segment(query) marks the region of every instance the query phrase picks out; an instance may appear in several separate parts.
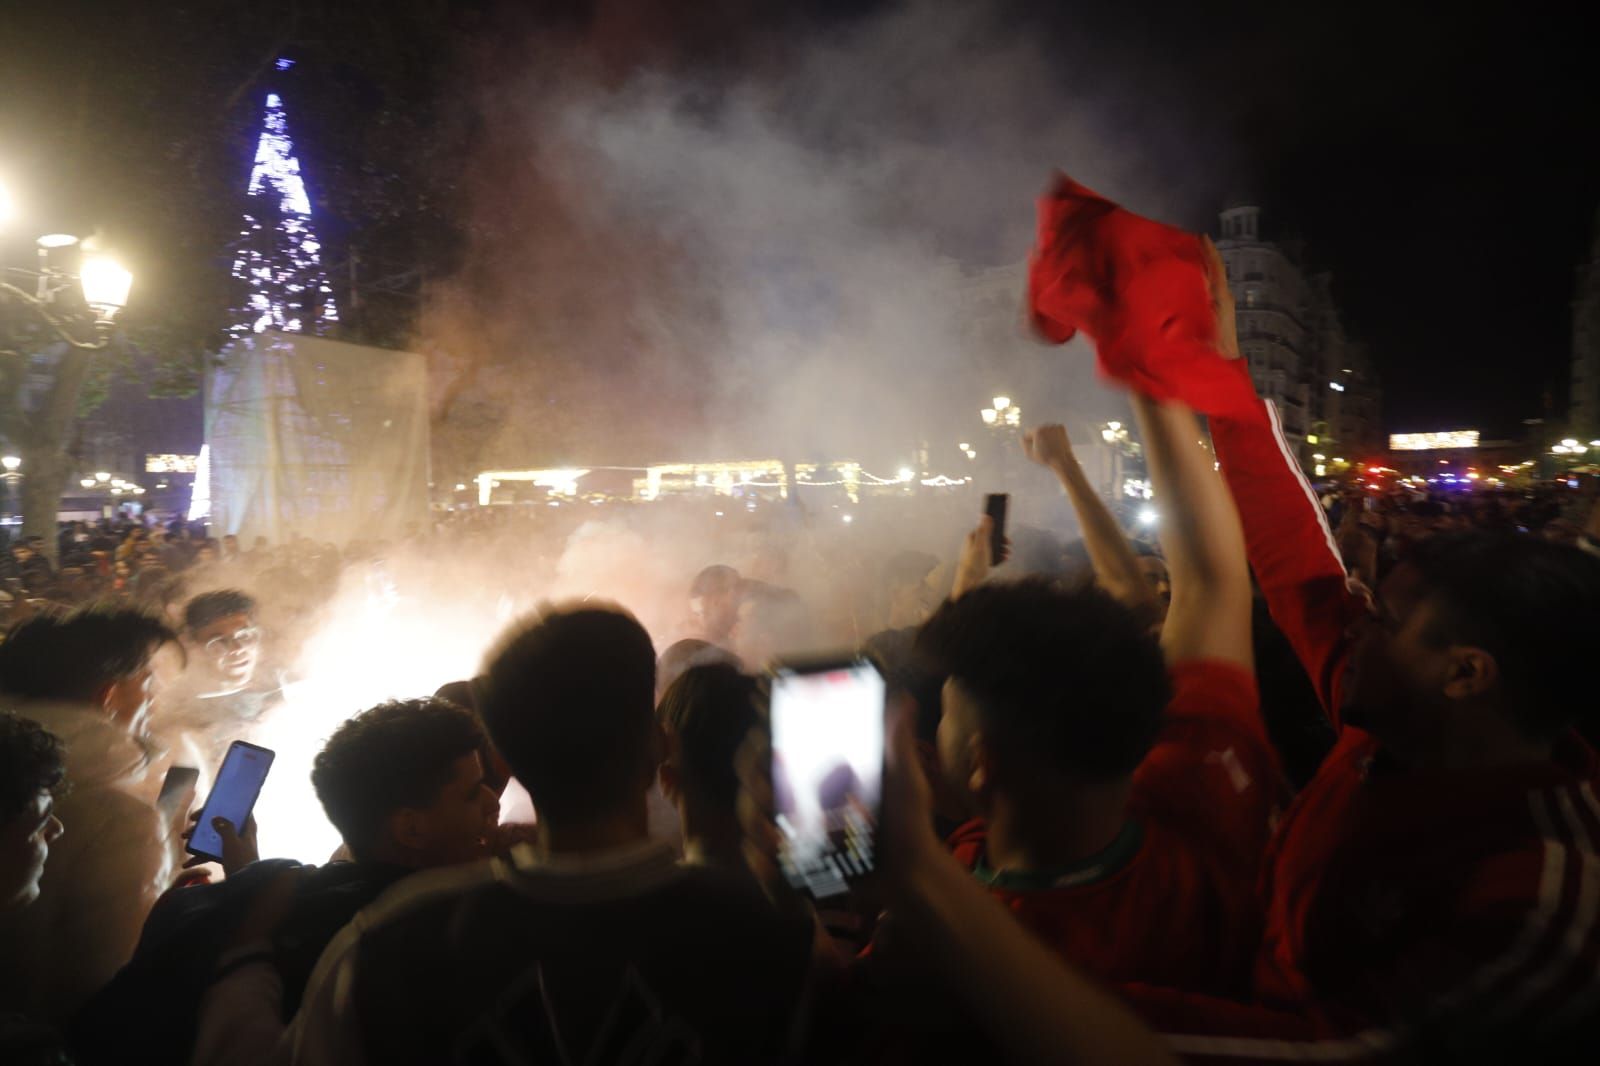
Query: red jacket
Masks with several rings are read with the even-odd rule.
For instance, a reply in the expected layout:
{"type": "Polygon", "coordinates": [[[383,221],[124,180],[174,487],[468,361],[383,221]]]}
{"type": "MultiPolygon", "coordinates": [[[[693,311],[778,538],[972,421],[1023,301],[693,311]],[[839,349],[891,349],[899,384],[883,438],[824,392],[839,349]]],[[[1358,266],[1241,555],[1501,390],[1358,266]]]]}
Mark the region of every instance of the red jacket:
{"type": "Polygon", "coordinates": [[[1383,1056],[1417,1035],[1418,1020],[1441,1015],[1494,1027],[1571,1022],[1600,1010],[1600,762],[1576,735],[1564,738],[1551,762],[1454,772],[1421,772],[1393,766],[1374,737],[1339,720],[1341,685],[1351,648],[1347,624],[1366,609],[1365,594],[1349,585],[1323,512],[1284,443],[1274,410],[1264,404],[1262,419],[1212,420],[1216,451],[1243,520],[1251,563],[1275,619],[1303,661],[1340,738],[1322,767],[1288,811],[1267,853],[1261,884],[1267,925],[1254,973],[1255,1006],[1228,1005],[1196,997],[1135,990],[1144,1012],[1173,1034],[1174,1047],[1194,1058],[1343,1060],[1383,1056]]]}

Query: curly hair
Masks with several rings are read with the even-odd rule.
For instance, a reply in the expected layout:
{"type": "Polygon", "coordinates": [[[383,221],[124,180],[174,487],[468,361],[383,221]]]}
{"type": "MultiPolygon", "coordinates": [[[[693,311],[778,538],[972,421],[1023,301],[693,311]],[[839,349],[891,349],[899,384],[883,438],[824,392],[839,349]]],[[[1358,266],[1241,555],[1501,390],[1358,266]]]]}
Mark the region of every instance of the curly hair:
{"type": "Polygon", "coordinates": [[[1171,689],[1161,649],[1138,615],[1095,587],[1066,589],[1044,579],[981,586],[942,606],[920,630],[915,648],[974,700],[985,736],[997,748],[1086,781],[1107,781],[1132,772],[1153,744],[1171,689]]]}
{"type": "Polygon", "coordinates": [[[40,792],[54,792],[62,787],[65,777],[65,749],[60,739],[32,720],[6,712],[0,712],[0,823],[8,822],[22,813],[40,792]]]}

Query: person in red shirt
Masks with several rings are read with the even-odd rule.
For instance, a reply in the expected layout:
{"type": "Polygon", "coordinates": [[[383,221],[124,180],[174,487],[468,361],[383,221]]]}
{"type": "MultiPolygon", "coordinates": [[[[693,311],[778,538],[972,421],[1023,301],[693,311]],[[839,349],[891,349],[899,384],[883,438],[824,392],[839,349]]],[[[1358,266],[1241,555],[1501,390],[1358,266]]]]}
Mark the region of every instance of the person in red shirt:
{"type": "MultiPolygon", "coordinates": [[[[1272,614],[1307,669],[1339,741],[1285,816],[1269,848],[1261,882],[1267,923],[1247,1005],[1148,989],[1124,990],[1169,1034],[1172,1046],[1194,1060],[1494,1059],[1512,1051],[1525,1057],[1594,1031],[1600,1005],[1600,761],[1571,727],[1596,711],[1588,683],[1573,684],[1600,622],[1600,562],[1573,548],[1507,534],[1467,533],[1437,537],[1402,560],[1375,593],[1349,578],[1324,514],[1283,436],[1275,409],[1256,398],[1232,328],[1232,304],[1215,250],[1207,250],[1219,325],[1217,354],[1194,355],[1194,379],[1217,384],[1219,365],[1234,373],[1234,395],[1218,400],[1210,423],[1220,465],[1242,518],[1251,565],[1272,614]]],[[[1093,287],[1105,281],[1086,269],[1071,284],[1093,287]]],[[[1184,372],[1170,360],[1162,367],[1170,385],[1184,372]]]]}
{"type": "MultiPolygon", "coordinates": [[[[918,636],[918,647],[947,674],[939,734],[940,764],[968,792],[981,816],[958,830],[951,842],[956,855],[1040,937],[1068,959],[1109,982],[1152,982],[1229,994],[1244,990],[1260,932],[1255,880],[1282,781],[1257,711],[1250,638],[1251,596],[1239,523],[1190,410],[1141,400],[1136,405],[1157,496],[1163,503],[1162,541],[1171,569],[1172,600],[1159,642],[1149,634],[1149,618],[1095,587],[1071,590],[1034,582],[973,587],[968,572],[988,547],[983,527],[970,538],[956,598],[934,614],[918,636]]],[[[1065,432],[1045,426],[1028,436],[1030,455],[1062,470],[1065,432]]],[[[1135,573],[1125,584],[1148,596],[1148,585],[1135,573]]]]}

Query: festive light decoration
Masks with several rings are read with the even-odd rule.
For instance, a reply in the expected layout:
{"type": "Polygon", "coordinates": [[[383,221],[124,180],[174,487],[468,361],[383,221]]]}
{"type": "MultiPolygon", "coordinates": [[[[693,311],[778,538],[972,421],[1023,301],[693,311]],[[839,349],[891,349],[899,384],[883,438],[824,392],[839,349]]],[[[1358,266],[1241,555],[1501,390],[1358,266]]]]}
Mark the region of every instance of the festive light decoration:
{"type": "Polygon", "coordinates": [[[1417,451],[1455,449],[1476,449],[1479,445],[1479,430],[1462,430],[1426,433],[1402,434],[1392,434],[1389,439],[1389,446],[1391,451],[1417,451]]]}
{"type": "Polygon", "coordinates": [[[195,468],[195,479],[193,483],[191,502],[187,517],[190,522],[208,518],[211,511],[210,486],[210,469],[209,444],[202,444],[195,468]]]}
{"type": "Polygon", "coordinates": [[[145,460],[145,473],[175,473],[192,474],[196,473],[199,459],[199,455],[167,454],[147,454],[145,460]]]}
{"type": "MultiPolygon", "coordinates": [[[[321,260],[322,245],[312,226],[310,202],[291,137],[281,96],[269,92],[248,189],[250,200],[245,212],[232,275],[250,286],[245,306],[237,309],[229,333],[236,338],[268,329],[319,334],[339,317],[329,281],[321,260]]],[[[291,61],[279,60],[278,70],[288,69],[291,61]]]]}

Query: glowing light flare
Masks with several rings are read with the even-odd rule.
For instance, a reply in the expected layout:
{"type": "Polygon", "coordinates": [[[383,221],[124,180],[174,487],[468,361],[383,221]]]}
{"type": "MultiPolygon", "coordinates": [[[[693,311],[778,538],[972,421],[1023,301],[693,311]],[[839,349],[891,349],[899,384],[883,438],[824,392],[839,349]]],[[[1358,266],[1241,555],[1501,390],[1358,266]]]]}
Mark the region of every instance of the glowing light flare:
{"type": "Polygon", "coordinates": [[[195,478],[192,488],[191,501],[187,516],[189,522],[209,518],[211,511],[210,467],[209,444],[203,444],[196,459],[195,470],[195,478]]]}
{"type": "Polygon", "coordinates": [[[1478,448],[1480,435],[1478,430],[1458,430],[1426,433],[1392,434],[1389,439],[1390,451],[1417,451],[1478,448]]]}

